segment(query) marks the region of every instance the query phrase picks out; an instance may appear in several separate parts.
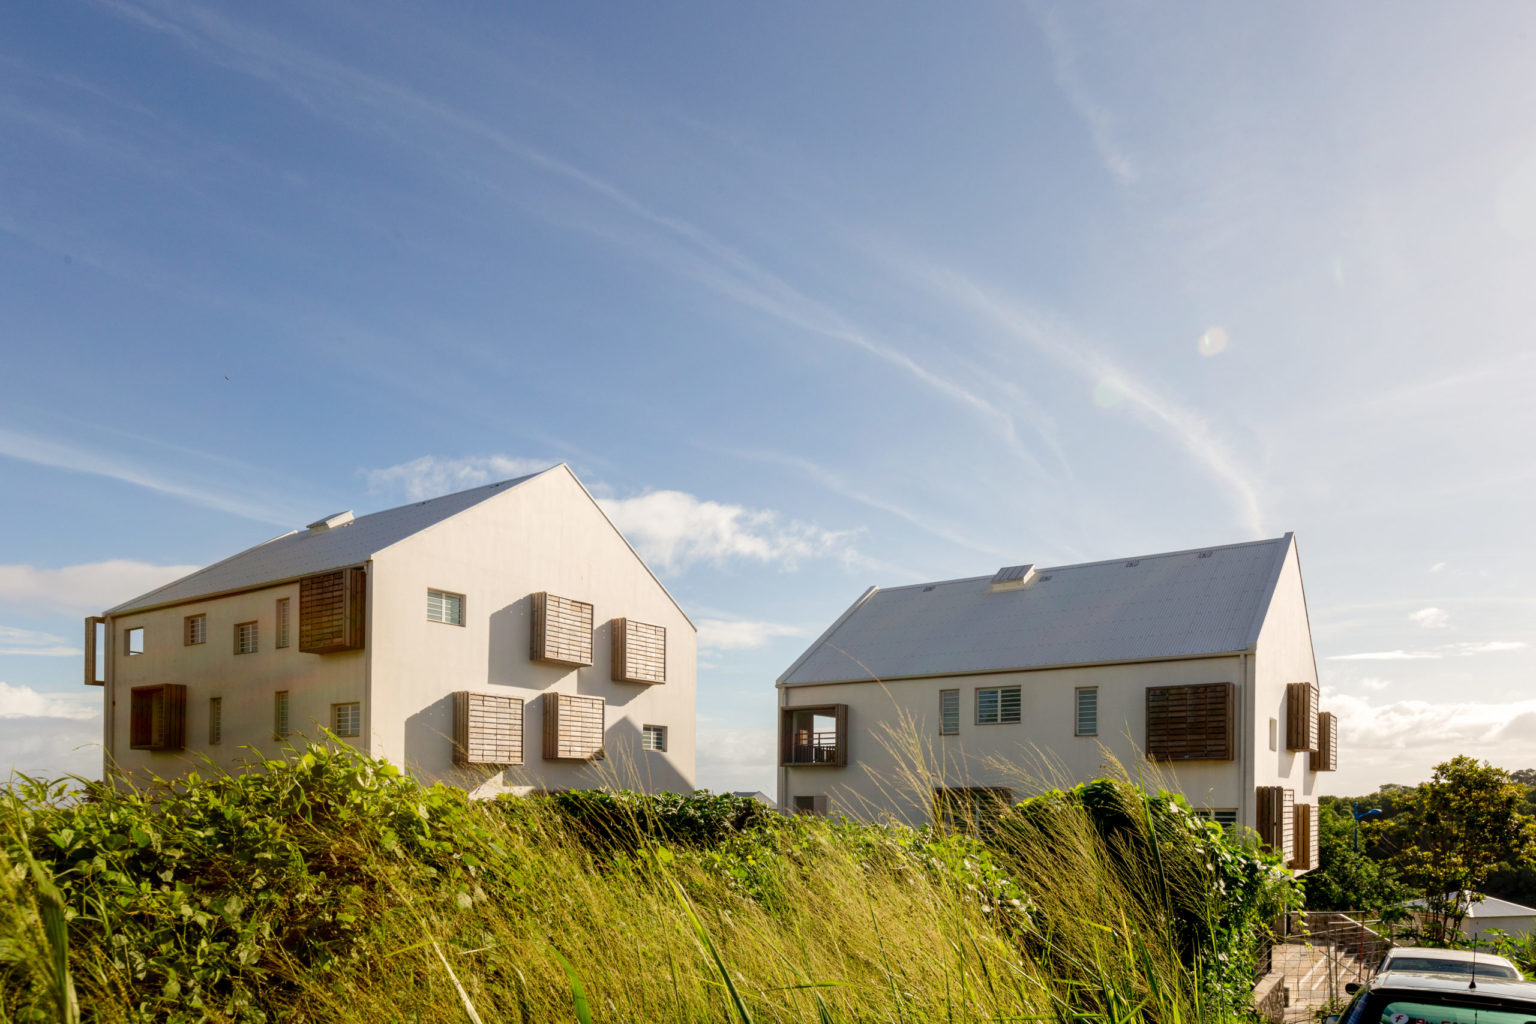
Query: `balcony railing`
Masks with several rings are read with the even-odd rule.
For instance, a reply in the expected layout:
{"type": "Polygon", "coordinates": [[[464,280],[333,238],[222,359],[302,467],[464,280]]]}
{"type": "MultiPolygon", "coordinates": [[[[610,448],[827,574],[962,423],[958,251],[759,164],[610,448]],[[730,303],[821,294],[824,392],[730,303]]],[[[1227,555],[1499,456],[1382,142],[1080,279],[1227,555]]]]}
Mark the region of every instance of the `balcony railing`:
{"type": "Polygon", "coordinates": [[[795,735],[791,750],[790,764],[838,764],[837,751],[837,734],[835,730],[815,732],[800,729],[795,735]]]}

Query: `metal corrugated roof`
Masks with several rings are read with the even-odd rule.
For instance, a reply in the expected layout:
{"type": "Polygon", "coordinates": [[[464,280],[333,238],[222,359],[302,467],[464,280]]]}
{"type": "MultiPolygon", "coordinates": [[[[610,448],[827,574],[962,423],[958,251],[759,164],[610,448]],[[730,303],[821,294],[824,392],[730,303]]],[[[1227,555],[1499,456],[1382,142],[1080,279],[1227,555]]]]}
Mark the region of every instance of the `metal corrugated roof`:
{"type": "Polygon", "coordinates": [[[779,679],[783,685],[949,675],[1067,665],[1186,657],[1251,650],[1293,536],[1218,547],[1036,569],[1036,575],[1020,589],[995,588],[987,576],[869,591],[779,679]]]}
{"type": "Polygon", "coordinates": [[[537,473],[358,517],[319,533],[296,531],[282,535],[110,609],[108,615],[147,609],[250,588],[362,563],[384,548],[543,473],[537,473]]]}

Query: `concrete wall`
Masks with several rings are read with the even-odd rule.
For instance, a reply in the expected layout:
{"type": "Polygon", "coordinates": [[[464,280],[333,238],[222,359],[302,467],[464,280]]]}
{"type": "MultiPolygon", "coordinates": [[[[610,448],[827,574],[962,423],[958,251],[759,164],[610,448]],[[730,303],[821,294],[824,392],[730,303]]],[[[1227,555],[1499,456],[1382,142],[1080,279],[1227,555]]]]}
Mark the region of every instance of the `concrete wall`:
{"type": "Polygon", "coordinates": [[[1318,791],[1317,774],[1310,769],[1310,755],[1306,752],[1291,752],[1286,749],[1286,684],[1296,682],[1316,683],[1318,679],[1296,546],[1293,542],[1287,554],[1258,639],[1255,662],[1255,689],[1256,713],[1253,718],[1252,747],[1255,753],[1253,786],[1279,785],[1294,789],[1297,803],[1315,803],[1318,791]],[[1270,720],[1275,722],[1273,746],[1271,742],[1270,720]]]}
{"type": "Polygon", "coordinates": [[[402,764],[421,778],[453,782],[481,795],[537,787],[558,788],[613,784],[653,790],[692,791],[695,774],[696,631],[568,470],[561,469],[529,481],[375,554],[371,579],[368,701],[364,724],[373,752],[402,764]],[[524,699],[524,765],[520,768],[460,767],[452,764],[452,693],[459,690],[511,695],[524,699]],[[539,590],[593,604],[594,664],[579,669],[530,661],[530,596],[539,590]],[[554,691],[602,697],[607,702],[606,761],[594,764],[547,761],[542,757],[543,694],[554,691]],[[611,681],[611,620],[619,616],[661,625],[667,629],[667,682],[652,685],[611,681]],[[465,626],[448,625],[426,619],[428,588],[464,594],[465,626]],[[640,750],[640,731],[643,724],[666,725],[669,749],[664,753],[640,750]]]}
{"type": "Polygon", "coordinates": [[[1208,658],[871,683],[844,683],[784,688],[780,701],[789,708],[841,703],[849,705],[849,751],[847,767],[815,766],[780,768],[780,806],[793,809],[795,796],[828,795],[832,811],[871,818],[887,811],[914,825],[929,819],[933,786],[1009,786],[1018,798],[1047,786],[1069,784],[1105,775],[1109,761],[1104,748],[1132,774],[1183,793],[1196,808],[1245,808],[1243,770],[1245,724],[1244,661],[1237,657],[1208,658]],[[1145,689],[1150,686],[1214,683],[1238,683],[1236,760],[1228,762],[1150,763],[1137,753],[1145,741],[1145,689]],[[978,725],[975,718],[975,690],[984,686],[1022,686],[1021,723],[978,725]],[[1098,686],[1099,724],[1097,737],[1074,736],[1075,688],[1098,686]],[[960,689],[960,728],[957,736],[939,736],[939,690],[960,689]]]}
{"type": "Polygon", "coordinates": [[[364,699],[364,652],[348,652],[326,655],[301,654],[298,649],[298,587],[296,583],[160,609],[122,615],[108,620],[107,718],[104,741],[111,759],[135,781],[174,776],[206,760],[227,769],[278,751],[285,745],[274,738],[274,694],[281,689],[290,691],[290,728],[296,733],[317,734],[318,726],[329,725],[331,704],[364,699]],[[186,747],[184,751],[129,750],[130,688],[174,682],[187,686],[186,747]],[[234,625],[250,621],[258,622],[258,651],[250,654],[234,654],[234,625]],[[276,649],[276,601],[289,597],[289,647],[276,649]],[[184,646],[184,618],[206,614],[206,643],[184,646]],[[209,747],[209,699],[213,697],[222,697],[222,744],[209,747]],[[125,655],[125,632],[135,627],[144,627],[144,654],[125,655]]]}

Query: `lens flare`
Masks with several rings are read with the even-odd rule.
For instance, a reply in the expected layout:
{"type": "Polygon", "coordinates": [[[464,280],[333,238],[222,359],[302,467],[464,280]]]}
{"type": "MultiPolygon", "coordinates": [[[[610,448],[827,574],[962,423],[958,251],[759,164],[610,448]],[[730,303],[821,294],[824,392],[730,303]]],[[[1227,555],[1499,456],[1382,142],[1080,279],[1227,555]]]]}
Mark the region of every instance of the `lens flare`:
{"type": "Polygon", "coordinates": [[[1118,379],[1111,377],[1099,379],[1093,390],[1093,402],[1101,408],[1109,408],[1118,404],[1125,396],[1125,387],[1118,379]]]}
{"type": "Polygon", "coordinates": [[[1224,328],[1215,325],[1203,333],[1199,340],[1199,349],[1201,354],[1208,357],[1220,354],[1228,347],[1228,335],[1224,328]]]}

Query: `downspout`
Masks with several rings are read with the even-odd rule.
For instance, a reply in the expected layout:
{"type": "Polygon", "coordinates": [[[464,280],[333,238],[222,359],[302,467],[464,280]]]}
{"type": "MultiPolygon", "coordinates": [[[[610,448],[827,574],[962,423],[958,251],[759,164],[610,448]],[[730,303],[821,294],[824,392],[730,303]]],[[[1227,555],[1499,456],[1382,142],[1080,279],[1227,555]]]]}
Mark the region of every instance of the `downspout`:
{"type": "Polygon", "coordinates": [[[789,814],[786,806],[788,785],[788,768],[782,764],[783,732],[783,712],[787,706],[787,688],[780,686],[778,690],[778,711],[774,739],[774,756],[780,763],[778,769],[778,789],[775,795],[780,813],[789,814]]]}
{"type": "Polygon", "coordinates": [[[373,627],[375,578],[374,563],[371,559],[364,563],[366,576],[364,631],[364,654],[363,677],[364,690],[362,706],[361,742],[362,754],[373,756],[373,738],[372,725],[373,699],[371,670],[375,643],[375,632],[373,627]]]}

